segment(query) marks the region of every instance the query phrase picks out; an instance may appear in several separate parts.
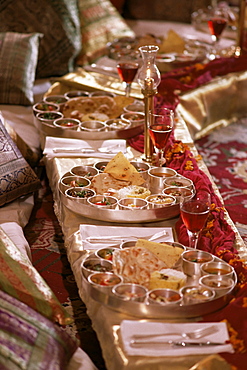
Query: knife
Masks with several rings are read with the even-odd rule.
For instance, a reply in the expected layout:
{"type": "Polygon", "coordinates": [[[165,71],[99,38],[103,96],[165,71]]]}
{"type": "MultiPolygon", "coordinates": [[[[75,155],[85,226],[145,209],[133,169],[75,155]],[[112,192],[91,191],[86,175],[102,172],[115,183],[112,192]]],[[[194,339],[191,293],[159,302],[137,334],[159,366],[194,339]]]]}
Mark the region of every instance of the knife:
{"type": "Polygon", "coordinates": [[[135,340],[131,340],[130,342],[130,346],[133,347],[139,347],[149,345],[168,345],[172,347],[198,347],[219,346],[227,344],[224,341],[223,343],[217,342],[206,341],[200,342],[196,342],[176,341],[171,341],[173,340],[167,341],[145,341],[135,340]]]}

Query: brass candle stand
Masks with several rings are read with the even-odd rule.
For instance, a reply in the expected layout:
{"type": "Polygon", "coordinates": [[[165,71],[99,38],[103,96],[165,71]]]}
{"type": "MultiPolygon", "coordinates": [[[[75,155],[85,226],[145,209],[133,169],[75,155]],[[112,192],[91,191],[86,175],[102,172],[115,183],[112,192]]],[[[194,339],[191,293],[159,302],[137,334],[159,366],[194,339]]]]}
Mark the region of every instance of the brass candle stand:
{"type": "Polygon", "coordinates": [[[139,69],[137,77],[139,83],[141,87],[142,94],[144,95],[145,114],[144,133],[144,154],[141,158],[148,163],[152,163],[154,159],[154,147],[151,140],[149,133],[148,127],[149,119],[149,112],[154,110],[154,97],[157,92],[157,87],[161,81],[160,73],[155,63],[156,54],[159,49],[159,47],[155,45],[150,45],[146,46],[143,46],[139,48],[142,57],[143,63],[141,68],[139,69]]]}
{"type": "Polygon", "coordinates": [[[145,88],[141,90],[144,96],[145,117],[144,128],[144,154],[142,158],[145,161],[151,164],[152,163],[154,159],[153,154],[154,156],[154,147],[152,143],[148,128],[149,120],[149,112],[154,110],[154,96],[157,92],[157,89],[153,87],[153,82],[151,78],[146,78],[145,81],[145,88]]]}

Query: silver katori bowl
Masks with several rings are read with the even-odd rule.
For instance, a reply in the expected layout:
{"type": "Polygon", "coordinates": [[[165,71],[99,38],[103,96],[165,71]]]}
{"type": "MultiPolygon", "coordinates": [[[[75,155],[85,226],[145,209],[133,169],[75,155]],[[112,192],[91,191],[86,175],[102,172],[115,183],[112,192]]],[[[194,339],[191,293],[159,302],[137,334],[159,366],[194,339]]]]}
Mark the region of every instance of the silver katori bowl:
{"type": "Polygon", "coordinates": [[[121,284],[114,286],[112,289],[113,294],[120,299],[124,300],[125,301],[130,301],[143,302],[145,299],[147,294],[147,290],[144,286],[136,284],[128,283],[121,283],[121,284]]]}
{"type": "Polygon", "coordinates": [[[106,260],[98,258],[94,257],[96,258],[88,258],[84,260],[81,266],[82,272],[84,277],[86,278],[93,273],[110,272],[114,271],[113,270],[113,266],[111,261],[106,260]]]}
{"type": "Polygon", "coordinates": [[[210,253],[196,249],[192,249],[194,250],[187,250],[182,253],[182,263],[183,271],[186,275],[191,276],[196,276],[200,277],[201,275],[201,266],[203,263],[213,261],[214,257],[210,253]]]}
{"type": "Polygon", "coordinates": [[[77,187],[88,187],[91,185],[91,181],[88,179],[84,177],[73,175],[69,175],[71,176],[66,176],[62,177],[59,181],[59,188],[63,193],[67,189],[74,186],[77,187]]]}

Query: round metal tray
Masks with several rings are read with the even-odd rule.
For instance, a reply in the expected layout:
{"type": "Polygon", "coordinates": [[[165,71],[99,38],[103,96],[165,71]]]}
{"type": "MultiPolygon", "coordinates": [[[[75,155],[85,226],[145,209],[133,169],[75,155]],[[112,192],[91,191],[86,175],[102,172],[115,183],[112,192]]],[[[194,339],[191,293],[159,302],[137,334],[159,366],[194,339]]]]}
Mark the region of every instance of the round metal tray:
{"type": "Polygon", "coordinates": [[[137,125],[133,125],[126,129],[123,129],[108,131],[95,132],[79,131],[67,129],[61,129],[63,128],[53,126],[48,124],[42,123],[38,128],[40,132],[41,132],[46,136],[58,137],[65,138],[70,138],[86,140],[96,140],[119,139],[127,139],[142,133],[144,129],[144,124],[137,125]]]}
{"type": "MultiPolygon", "coordinates": [[[[222,308],[227,305],[232,297],[231,293],[233,290],[237,282],[237,276],[235,272],[234,276],[235,284],[231,291],[224,295],[217,297],[210,301],[201,303],[197,303],[189,305],[149,305],[149,304],[131,301],[125,301],[120,299],[114,295],[104,293],[89,283],[81,273],[82,279],[82,285],[89,295],[96,301],[107,306],[112,309],[121,313],[145,319],[166,319],[193,318],[198,317],[212,313],[222,308]]],[[[193,281],[189,281],[189,285],[193,285],[193,281]]],[[[214,256],[215,260],[221,260],[214,256]]]]}
{"type": "Polygon", "coordinates": [[[73,200],[68,198],[60,189],[60,198],[63,204],[70,210],[80,215],[91,219],[109,222],[134,223],[138,223],[155,222],[163,220],[167,220],[178,216],[180,211],[179,204],[175,204],[171,206],[162,207],[158,208],[143,210],[133,210],[105,209],[84,204],[83,205],[73,200]]]}

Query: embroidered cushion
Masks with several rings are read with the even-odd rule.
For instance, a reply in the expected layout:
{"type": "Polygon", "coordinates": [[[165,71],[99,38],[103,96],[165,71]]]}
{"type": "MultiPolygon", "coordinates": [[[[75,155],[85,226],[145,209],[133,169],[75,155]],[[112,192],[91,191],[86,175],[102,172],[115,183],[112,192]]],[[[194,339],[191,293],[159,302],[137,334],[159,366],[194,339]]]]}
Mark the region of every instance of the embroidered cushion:
{"type": "Polygon", "coordinates": [[[26,305],[2,291],[0,292],[0,368],[5,370],[30,369],[36,369],[57,370],[67,368],[68,363],[78,346],[77,342],[68,334],[62,329],[26,305]]]}
{"type": "Polygon", "coordinates": [[[92,62],[96,59],[105,54],[106,50],[106,44],[117,38],[126,36],[133,37],[135,36],[132,30],[128,26],[116,9],[109,0],[79,0],[79,10],[81,26],[82,50],[77,59],[77,64],[82,65],[88,62],[92,62]]]}
{"type": "Polygon", "coordinates": [[[34,82],[38,57],[39,42],[42,35],[37,33],[26,34],[22,34],[14,32],[8,32],[4,33],[0,33],[0,104],[25,105],[33,104],[34,101],[33,96],[33,86],[34,82]]]}
{"type": "Polygon", "coordinates": [[[34,171],[26,161],[8,133],[1,120],[0,121],[0,206],[12,201],[22,196],[33,192],[37,190],[40,186],[40,182],[34,171]]]}
{"type": "Polygon", "coordinates": [[[81,49],[80,24],[78,10],[77,0],[24,0],[20,1],[10,0],[2,0],[0,3],[0,32],[5,32],[10,31],[24,33],[38,32],[44,35],[40,42],[36,77],[40,78],[65,74],[73,69],[74,65],[74,59],[81,49]]]}
{"type": "Polygon", "coordinates": [[[50,320],[54,322],[58,322],[61,325],[66,325],[72,323],[73,319],[60,303],[50,288],[30,262],[30,260],[23,254],[19,250],[16,246],[5,233],[0,226],[0,290],[1,290],[24,303],[50,320]]]}

